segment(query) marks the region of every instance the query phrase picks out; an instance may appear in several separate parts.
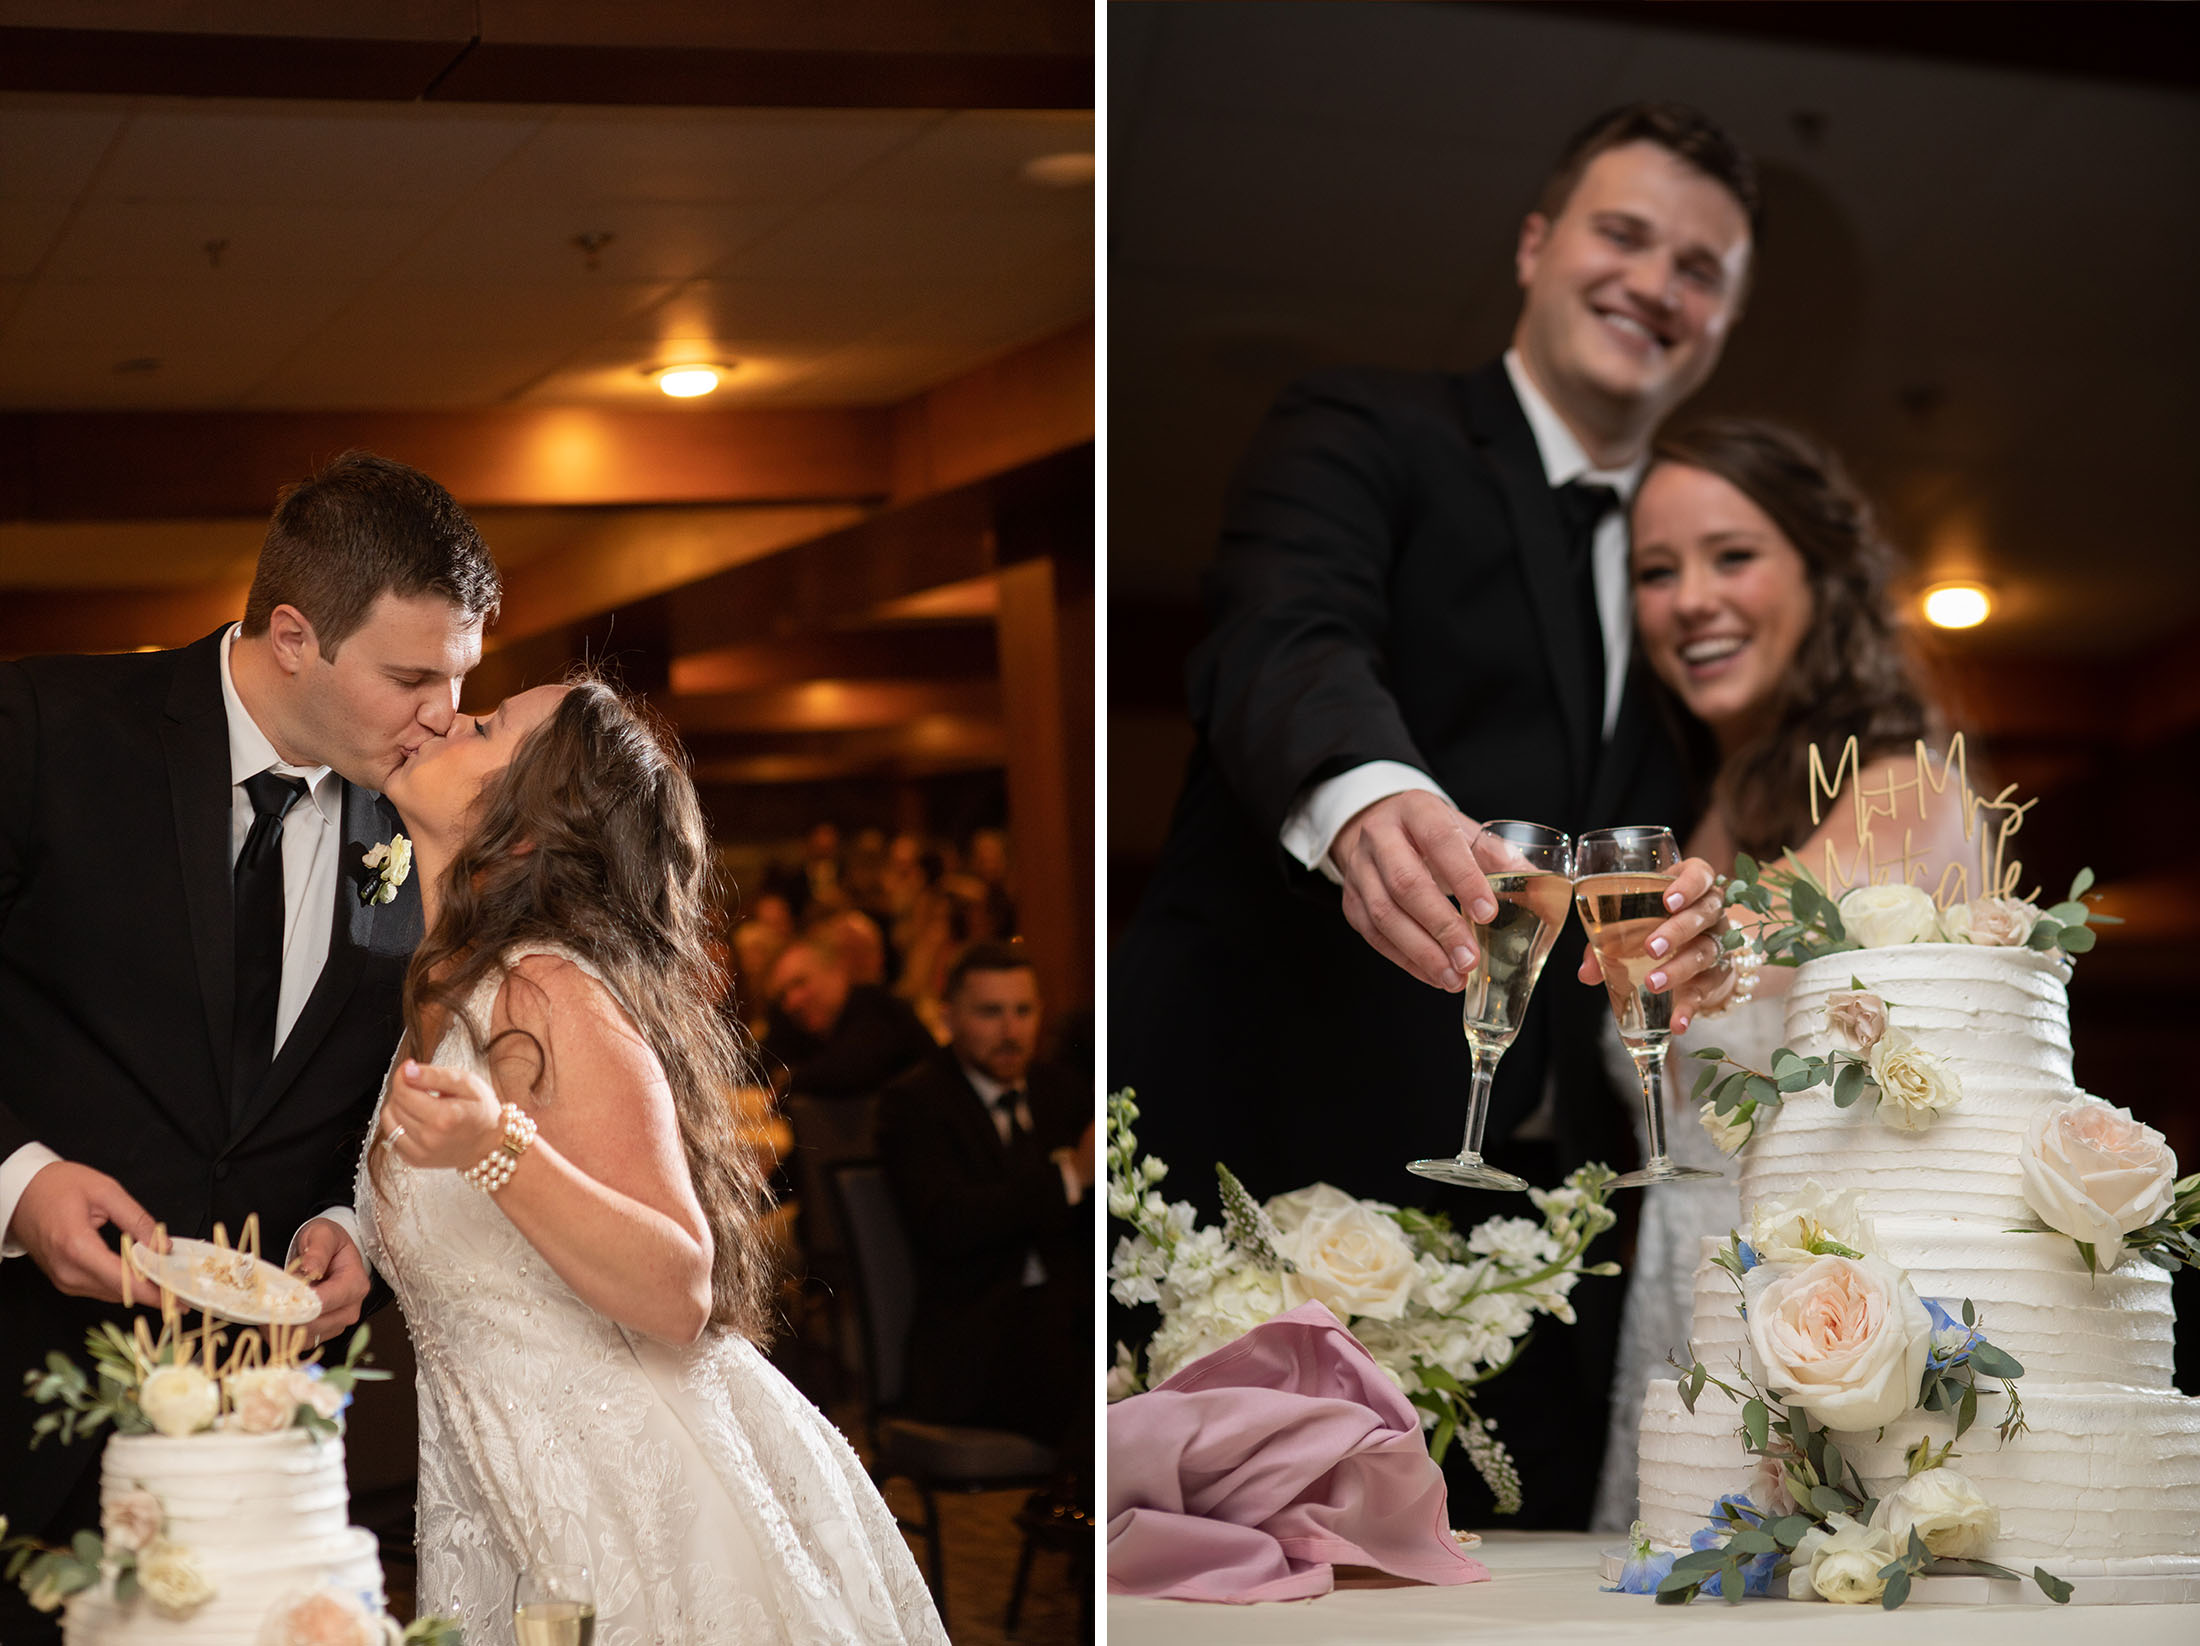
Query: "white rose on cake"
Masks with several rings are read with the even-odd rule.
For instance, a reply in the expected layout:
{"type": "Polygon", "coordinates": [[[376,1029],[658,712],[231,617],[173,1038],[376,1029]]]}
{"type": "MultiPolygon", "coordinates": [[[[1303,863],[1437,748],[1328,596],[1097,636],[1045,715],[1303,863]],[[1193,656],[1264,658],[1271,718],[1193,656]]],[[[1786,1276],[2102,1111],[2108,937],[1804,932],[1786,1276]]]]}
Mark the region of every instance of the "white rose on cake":
{"type": "Polygon", "coordinates": [[[1876,1243],[1869,1220],[1862,1211],[1863,1191],[1852,1189],[1830,1194],[1814,1180],[1807,1180],[1800,1191],[1788,1201],[1759,1201],[1751,1207],[1749,1242],[1761,1264],[1784,1265],[1807,1264],[1822,1254],[1812,1248],[1829,1241],[1867,1255],[1876,1243]]]}
{"type": "Polygon", "coordinates": [[[249,1434],[278,1433],[292,1424],[300,1398],[293,1381],[305,1381],[289,1369],[263,1367],[231,1374],[225,1381],[231,1406],[230,1426],[249,1434]]]}
{"type": "Polygon", "coordinates": [[[139,1553],[135,1569],[140,1587],[157,1611],[172,1618],[183,1618],[214,1597],[218,1590],[200,1567],[192,1550],[171,1542],[157,1541],[139,1553]]]}
{"type": "Polygon", "coordinates": [[[1876,1256],[1853,1259],[1824,1255],[1800,1269],[1776,1270],[1761,1264],[1744,1278],[1748,1337],[1758,1364],[1757,1382],[1833,1430],[1873,1430],[1909,1410],[1915,1402],[1930,1349],[1932,1319],[1903,1272],[1876,1256]]]}
{"type": "Polygon", "coordinates": [[[1940,917],[1932,899],[1921,887],[1902,884],[1862,886],[1852,889],[1839,900],[1838,913],[1848,937],[1866,949],[1904,945],[1920,941],[1932,941],[1940,935],[1940,917]]]}
{"type": "Polygon", "coordinates": [[[1861,1055],[1869,1053],[1888,1030],[1888,1015],[1885,1001],[1873,991],[1839,990],[1827,995],[1825,1018],[1826,1030],[1851,1050],[1861,1055]]]}
{"type": "Polygon", "coordinates": [[[1754,1131],[1754,1112],[1745,1117],[1739,1105],[1724,1115],[1719,1113],[1714,1100],[1706,1099],[1699,1108],[1699,1120],[1710,1139],[1723,1155],[1732,1156],[1751,1139],[1754,1131]]]}
{"type": "Polygon", "coordinates": [[[1901,1029],[1888,1029],[1873,1048],[1868,1059],[1870,1072],[1881,1093],[1875,1114],[1882,1124],[1899,1131],[1918,1132],[1928,1129],[1940,1112],[1957,1104],[1962,1098],[1961,1080],[1954,1069],[1933,1054],[1920,1049],[1901,1029]]]}
{"type": "Polygon", "coordinates": [[[2001,1531],[1998,1512],[1969,1479],[1952,1468],[1938,1467],[1921,1471],[1880,1500],[1871,1517],[1870,1526],[1888,1532],[1899,1549],[1907,1549],[1910,1532],[1914,1529],[1934,1556],[1953,1558],[1984,1558],[2001,1531]]]}
{"type": "Polygon", "coordinates": [[[158,1497],[141,1486],[115,1493],[102,1504],[102,1535],[108,1547],[136,1553],[158,1539],[165,1523],[164,1509],[158,1497]]]}
{"type": "Polygon", "coordinates": [[[171,1438],[180,1438],[212,1425],[220,1409],[220,1389],[194,1365],[186,1363],[159,1366],[146,1376],[138,1392],[139,1406],[156,1431],[171,1438]]]}
{"type": "Polygon", "coordinates": [[[1990,897],[1950,906],[1941,916],[1948,941],[1985,946],[2021,947],[2026,944],[2041,914],[2036,906],[2023,900],[2005,897],[1990,897]]]}
{"type": "Polygon", "coordinates": [[[1415,1249],[1396,1221],[1375,1203],[1362,1201],[1328,1185],[1319,1183],[1272,1199],[1265,1205],[1280,1234],[1276,1250],[1295,1265],[1297,1272],[1283,1276],[1283,1292],[1291,1307],[1310,1300],[1321,1301],[1344,1321],[1360,1316],[1393,1321],[1403,1316],[1420,1275],[1415,1249]]]}
{"type": "Polygon", "coordinates": [[[1838,1513],[1828,1516],[1825,1528],[1815,1527],[1806,1532],[1793,1553],[1789,1576],[1789,1599],[1820,1598],[1839,1603],[1864,1604],[1879,1601],[1887,1581],[1878,1573],[1902,1554],[1887,1534],[1838,1513]]]}
{"type": "Polygon", "coordinates": [[[2095,1247],[2099,1265],[2113,1269],[2122,1254],[2123,1236],[2160,1218],[2171,1206],[2177,1159],[2161,1133],[2135,1120],[2127,1110],[2089,1097],[2041,1109],[2028,1126],[2019,1159],[2025,1201],[2047,1226],[2095,1247]]]}

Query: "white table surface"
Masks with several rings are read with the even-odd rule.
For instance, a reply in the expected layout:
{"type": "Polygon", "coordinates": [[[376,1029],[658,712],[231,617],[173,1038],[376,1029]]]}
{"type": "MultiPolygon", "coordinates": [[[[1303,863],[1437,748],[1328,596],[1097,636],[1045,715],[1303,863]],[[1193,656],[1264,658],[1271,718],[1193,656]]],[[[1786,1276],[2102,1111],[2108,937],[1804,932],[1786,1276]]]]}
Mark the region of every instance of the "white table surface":
{"type": "Polygon", "coordinates": [[[1755,1598],[1733,1606],[1705,1596],[1684,1607],[1658,1606],[1648,1597],[1602,1592],[1598,1554],[1623,1540],[1601,1533],[1492,1532],[1474,1554],[1491,1572],[1491,1581],[1464,1585],[1340,1589],[1316,1600],[1235,1606],[1110,1595],[1106,1605],[1106,1639],[1111,1646],[1308,1646],[1318,1642],[1402,1646],[1520,1641],[1540,1646],[1646,1640],[1725,1640],[1748,1646],[1836,1640],[1863,1646],[2074,1646],[2193,1646],[2200,1641],[2200,1604],[2066,1607],[2031,1603],[1957,1608],[1912,1604],[1890,1614],[1879,1608],[1755,1598]]]}

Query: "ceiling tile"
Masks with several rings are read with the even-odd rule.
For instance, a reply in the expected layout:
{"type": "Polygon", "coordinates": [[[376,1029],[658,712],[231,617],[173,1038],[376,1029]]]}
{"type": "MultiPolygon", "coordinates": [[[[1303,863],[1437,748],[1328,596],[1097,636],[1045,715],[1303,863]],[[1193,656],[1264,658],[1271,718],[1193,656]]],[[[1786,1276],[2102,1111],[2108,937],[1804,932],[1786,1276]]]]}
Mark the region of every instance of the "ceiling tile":
{"type": "Polygon", "coordinates": [[[937,114],[901,111],[754,111],[595,109],[562,108],[498,174],[495,185],[505,197],[522,201],[793,202],[818,197],[929,128],[942,118],[937,114]]]}
{"type": "Polygon", "coordinates": [[[89,183],[99,162],[129,116],[126,100],[73,98],[41,94],[0,93],[0,201],[66,201],[74,199],[89,183]]]}
{"type": "Polygon", "coordinates": [[[485,107],[162,99],[144,105],[98,180],[97,197],[110,200],[234,200],[281,204],[358,204],[447,200],[479,184],[543,123],[546,113],[485,107]]]}
{"type": "Polygon", "coordinates": [[[513,202],[498,200],[453,213],[392,271],[392,278],[403,283],[446,281],[602,282],[687,279],[702,273],[761,237],[783,219],[784,211],[758,206],[513,202]],[[611,234],[593,257],[573,243],[577,235],[611,234]]]}
{"type": "Polygon", "coordinates": [[[433,223],[433,208],[424,205],[282,206],[234,201],[93,201],[82,209],[56,248],[46,278],[93,281],[125,268],[136,278],[218,289],[263,280],[329,280],[350,284],[373,277],[400,257],[433,223]]]}

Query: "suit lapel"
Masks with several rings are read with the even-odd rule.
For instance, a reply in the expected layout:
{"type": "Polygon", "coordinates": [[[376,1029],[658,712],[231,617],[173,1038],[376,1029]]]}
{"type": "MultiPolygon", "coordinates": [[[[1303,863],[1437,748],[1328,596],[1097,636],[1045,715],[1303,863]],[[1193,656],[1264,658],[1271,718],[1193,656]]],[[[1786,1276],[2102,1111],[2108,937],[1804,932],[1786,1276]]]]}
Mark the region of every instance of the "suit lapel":
{"type": "Polygon", "coordinates": [[[1009,1147],[1001,1138],[990,1107],[972,1084],[959,1061],[949,1054],[959,1085],[968,1098],[967,1104],[961,1106],[962,1123],[972,1144],[981,1148],[986,1159],[997,1162],[1005,1169],[1009,1160],[1009,1147]]]}
{"type": "Polygon", "coordinates": [[[418,884],[411,879],[390,904],[368,904],[360,897],[367,873],[361,861],[372,845],[387,841],[400,827],[393,809],[379,796],[346,782],[343,790],[342,821],[329,952],[314,987],[260,1087],[245,1106],[234,1130],[233,1142],[259,1123],[291,1086],[350,1001],[370,953],[390,950],[399,940],[408,951],[421,935],[418,884]]]}
{"type": "Polygon", "coordinates": [[[227,724],[219,678],[221,649],[219,633],[182,653],[160,727],[169,780],[189,924],[220,1098],[225,1103],[234,1015],[234,929],[230,761],[227,724]]]}
{"type": "Polygon", "coordinates": [[[1576,797],[1587,794],[1590,783],[1591,752],[1600,740],[1601,719],[1593,720],[1584,683],[1587,661],[1582,654],[1569,577],[1565,531],[1533,435],[1500,362],[1458,380],[1471,437],[1484,451],[1513,525],[1513,537],[1542,649],[1552,668],[1551,686],[1565,727],[1568,767],[1576,797]]]}

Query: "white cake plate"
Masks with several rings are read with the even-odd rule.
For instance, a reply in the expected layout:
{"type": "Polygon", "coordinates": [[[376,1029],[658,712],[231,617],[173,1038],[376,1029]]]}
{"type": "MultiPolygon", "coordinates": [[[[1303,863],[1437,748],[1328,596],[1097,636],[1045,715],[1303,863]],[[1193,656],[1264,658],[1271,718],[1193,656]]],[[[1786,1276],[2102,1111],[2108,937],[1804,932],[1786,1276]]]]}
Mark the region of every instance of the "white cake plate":
{"type": "MultiPolygon", "coordinates": [[[[2050,1570],[2075,1588],[2068,1605],[2200,1603],[2200,1556],[2124,1561],[2087,1560],[2052,1563],[2050,1570]]],[[[2020,1604],[2054,1605],[2029,1576],[2029,1567],[2010,1566],[2028,1572],[2022,1582],[1969,1576],[1922,1577],[1914,1581],[1907,1604],[1976,1606],[2020,1604]]],[[[1602,1550],[1598,1566],[1605,1584],[1617,1584],[1625,1568],[1626,1548],[1602,1550]]]]}
{"type": "Polygon", "coordinates": [[[321,1314],[321,1300],[306,1281],[267,1261],[208,1241],[172,1237],[167,1253],[157,1253],[139,1242],[131,1245],[132,1264],[145,1276],[186,1304],[233,1323],[301,1325],[321,1314]]]}

